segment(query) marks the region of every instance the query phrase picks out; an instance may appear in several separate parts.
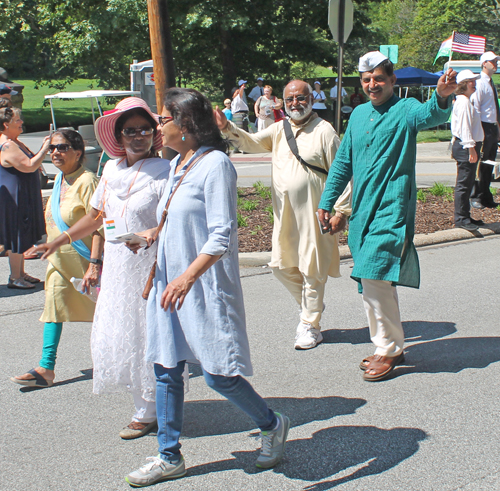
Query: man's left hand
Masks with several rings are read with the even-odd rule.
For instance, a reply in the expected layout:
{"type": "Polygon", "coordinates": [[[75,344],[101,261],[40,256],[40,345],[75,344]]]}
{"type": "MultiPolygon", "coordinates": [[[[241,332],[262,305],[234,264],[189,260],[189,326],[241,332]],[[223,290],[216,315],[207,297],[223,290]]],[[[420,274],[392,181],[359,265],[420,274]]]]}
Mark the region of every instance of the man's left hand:
{"type": "Polygon", "coordinates": [[[456,90],[457,86],[456,80],[457,72],[450,68],[439,78],[437,85],[437,93],[440,97],[445,98],[449,97],[456,90]]]}

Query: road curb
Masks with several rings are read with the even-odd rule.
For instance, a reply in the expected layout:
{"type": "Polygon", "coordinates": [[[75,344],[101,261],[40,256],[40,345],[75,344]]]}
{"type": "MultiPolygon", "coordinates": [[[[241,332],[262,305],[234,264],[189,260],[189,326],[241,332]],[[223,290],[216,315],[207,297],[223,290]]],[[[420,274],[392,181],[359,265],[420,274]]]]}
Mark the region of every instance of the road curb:
{"type": "MultiPolygon", "coordinates": [[[[488,228],[482,227],[474,234],[463,229],[458,228],[435,232],[430,234],[417,234],[414,238],[414,243],[417,248],[432,245],[471,239],[481,239],[485,237],[500,234],[500,223],[488,224],[488,228]]],[[[240,267],[259,267],[267,265],[271,259],[271,252],[254,252],[250,253],[239,253],[239,263],[240,267]]],[[[340,259],[347,259],[352,257],[348,245],[339,246],[340,259]]]]}

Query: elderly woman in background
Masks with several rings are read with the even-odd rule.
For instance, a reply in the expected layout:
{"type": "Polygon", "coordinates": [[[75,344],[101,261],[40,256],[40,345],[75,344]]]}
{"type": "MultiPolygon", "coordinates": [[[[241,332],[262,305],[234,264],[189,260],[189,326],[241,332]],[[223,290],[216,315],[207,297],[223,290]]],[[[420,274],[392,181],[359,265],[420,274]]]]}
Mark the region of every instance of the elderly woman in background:
{"type": "Polygon", "coordinates": [[[155,152],[162,147],[161,136],[157,129],[157,117],[142,99],[131,97],[119,102],[114,111],[97,119],[95,125],[96,136],[103,150],[114,159],[107,162],[99,185],[90,202],[91,208],[89,213],[52,242],[36,249],[45,251],[43,258],[47,257],[64,244],[80,239],[97,230],[103,223],[106,238],[100,292],[96,307],[91,338],[91,346],[94,370],[93,375],[94,393],[98,394],[120,390],[127,390],[133,394],[135,410],[131,423],[120,432],[120,436],[125,439],[137,438],[146,434],[156,426],[155,391],[155,381],[152,364],[146,362],[146,302],[141,295],[156,256],[156,245],[146,250],[142,249],[136,254],[132,253],[123,242],[117,241],[113,231],[136,232],[157,226],[155,211],[166,185],[170,168],[169,161],[158,158],[155,152]]]}
{"type": "Polygon", "coordinates": [[[453,107],[451,123],[451,130],[453,137],[452,156],[457,162],[457,177],[454,195],[454,222],[456,227],[471,231],[477,230],[479,226],[485,224],[480,220],[474,220],[470,213],[470,195],[475,182],[476,170],[484,135],[480,115],[470,101],[470,97],[476,91],[476,80],[481,77],[470,70],[462,70],[457,76],[458,88],[454,91],[457,97],[453,107]]]}
{"type": "MultiPolygon", "coordinates": [[[[157,404],[159,456],[148,458],[151,462],[128,475],[125,480],[133,486],[140,487],[183,476],[186,472],[179,441],[183,421],[184,385],[182,375],[187,361],[200,362],[206,383],[227,398],[249,416],[262,431],[262,448],[256,464],[263,469],[273,467],[281,460],[290,423],[288,417],[272,411],[244,377],[252,374],[238,261],[236,205],[236,172],[227,155],[227,146],[216,125],[210,101],[194,89],[171,88],[166,94],[160,123],[164,144],[180,153],[172,162],[170,176],[166,191],[158,206],[157,215],[160,224],[156,276],[147,302],[148,344],[147,359],[153,363],[157,380],[157,404]]],[[[154,228],[141,234],[151,243],[159,232],[154,228]]]]}
{"type": "Polygon", "coordinates": [[[274,110],[279,110],[282,106],[282,101],[273,96],[272,95],[272,88],[269,84],[264,87],[264,95],[259,97],[255,103],[254,108],[255,113],[257,116],[257,121],[258,131],[261,131],[275,122],[275,115],[274,110]]]}
{"type": "MultiPolygon", "coordinates": [[[[42,356],[39,366],[20,376],[14,377],[10,380],[21,385],[33,387],[52,387],[55,376],[54,371],[57,351],[64,322],[93,322],[95,303],[90,298],[77,292],[70,281],[72,277],[84,279],[85,284],[98,282],[104,241],[100,234],[96,231],[92,235],[63,246],[50,256],[45,281],[45,308],[40,319],[44,323],[42,356]]],[[[48,241],[52,241],[90,211],[90,200],[98,184],[96,176],[82,167],[85,156],[85,146],[81,135],[74,130],[63,129],[54,133],[51,137],[49,148],[53,164],[61,171],[56,178],[52,194],[46,205],[45,216],[48,241]]]]}
{"type": "Polygon", "coordinates": [[[0,243],[9,253],[10,275],[7,288],[24,289],[32,289],[40,280],[25,273],[23,253],[41,239],[45,232],[42,198],[38,170],[49,149],[50,137],[46,137],[39,152],[35,156],[18,138],[23,130],[23,123],[20,110],[16,108],[4,107],[0,109],[0,243]]]}

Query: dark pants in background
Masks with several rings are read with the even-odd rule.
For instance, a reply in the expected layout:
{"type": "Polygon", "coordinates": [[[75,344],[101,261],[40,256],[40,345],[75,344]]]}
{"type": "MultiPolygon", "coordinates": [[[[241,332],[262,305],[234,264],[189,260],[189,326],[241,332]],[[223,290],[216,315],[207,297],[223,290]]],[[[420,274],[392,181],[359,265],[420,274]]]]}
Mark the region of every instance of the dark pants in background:
{"type": "Polygon", "coordinates": [[[493,196],[490,191],[490,186],[492,178],[493,165],[486,164],[482,161],[488,160],[495,161],[497,153],[498,137],[498,127],[496,123],[489,123],[481,122],[484,133],[484,140],[482,148],[482,160],[479,166],[478,179],[476,182],[471,195],[471,200],[478,201],[485,207],[494,207],[498,206],[494,202],[493,196]]]}
{"type": "MultiPolygon", "coordinates": [[[[470,223],[470,195],[475,182],[476,171],[478,163],[469,163],[469,149],[464,149],[461,144],[459,139],[455,139],[452,150],[452,156],[457,162],[457,177],[454,195],[454,223],[457,225],[470,223]]],[[[475,149],[479,157],[482,142],[477,142],[475,149]]]]}

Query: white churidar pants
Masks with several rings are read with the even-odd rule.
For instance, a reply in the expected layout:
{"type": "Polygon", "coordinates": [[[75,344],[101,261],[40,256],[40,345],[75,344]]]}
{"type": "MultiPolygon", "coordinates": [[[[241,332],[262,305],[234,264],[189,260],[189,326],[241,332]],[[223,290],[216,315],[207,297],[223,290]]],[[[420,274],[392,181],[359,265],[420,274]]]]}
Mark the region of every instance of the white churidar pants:
{"type": "Polygon", "coordinates": [[[376,347],[375,354],[378,355],[392,357],[398,356],[403,352],[404,338],[404,333],[400,317],[400,313],[396,288],[389,281],[365,279],[361,279],[363,290],[362,297],[368,321],[371,340],[376,347]]]}
{"type": "Polygon", "coordinates": [[[278,268],[272,268],[274,274],[279,281],[285,286],[295,299],[301,308],[300,318],[302,322],[308,323],[317,329],[321,329],[319,325],[323,309],[323,301],[326,281],[320,281],[316,278],[304,275],[300,272],[297,267],[280,269],[278,268]]]}
{"type": "Polygon", "coordinates": [[[132,421],[136,422],[145,423],[150,423],[156,420],[156,405],[155,401],[147,401],[142,398],[142,391],[139,390],[135,391],[131,391],[133,396],[135,408],[135,413],[132,418],[132,421]]]}

